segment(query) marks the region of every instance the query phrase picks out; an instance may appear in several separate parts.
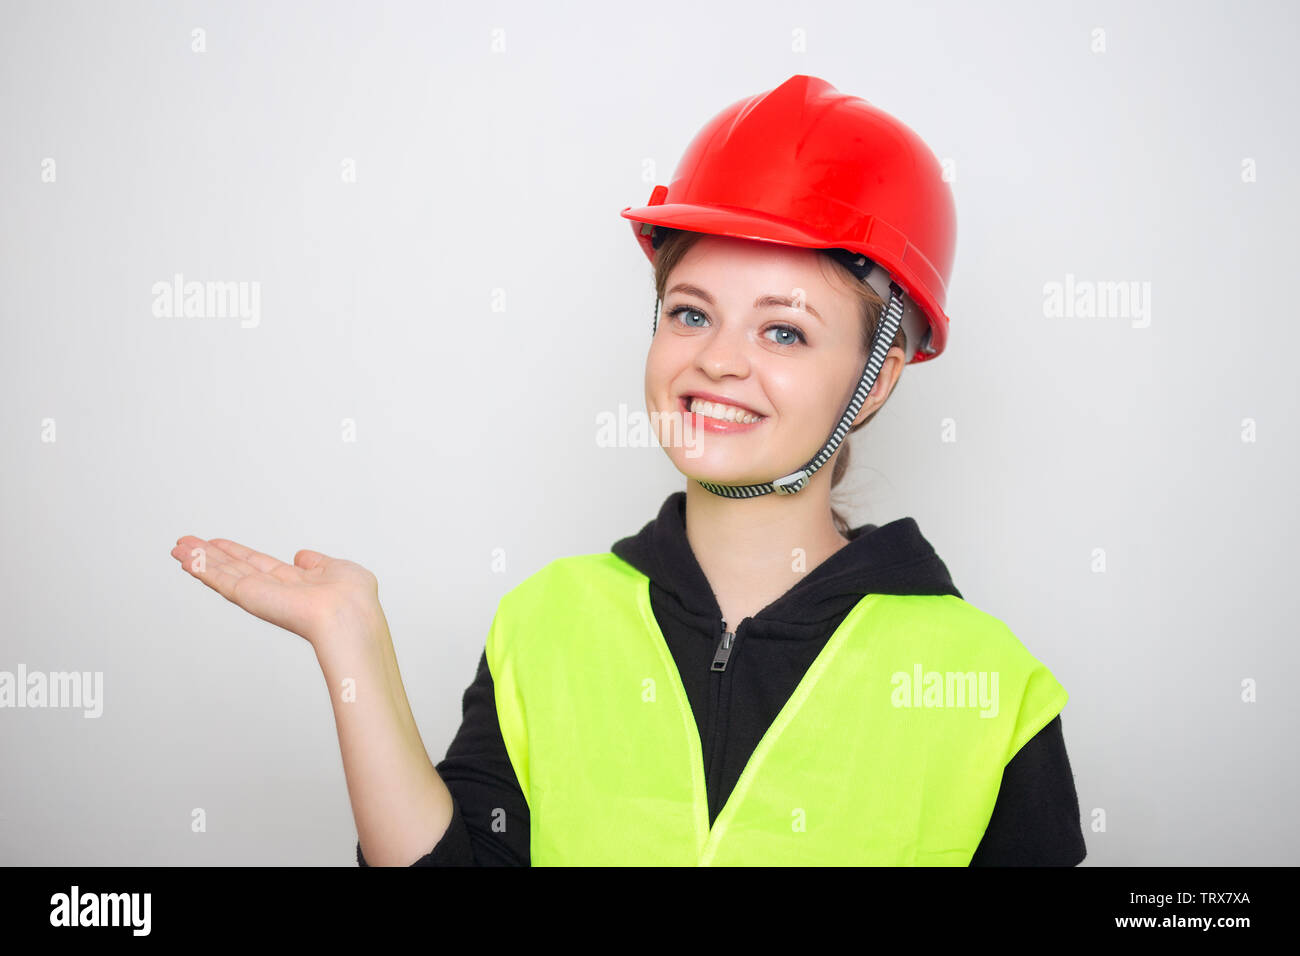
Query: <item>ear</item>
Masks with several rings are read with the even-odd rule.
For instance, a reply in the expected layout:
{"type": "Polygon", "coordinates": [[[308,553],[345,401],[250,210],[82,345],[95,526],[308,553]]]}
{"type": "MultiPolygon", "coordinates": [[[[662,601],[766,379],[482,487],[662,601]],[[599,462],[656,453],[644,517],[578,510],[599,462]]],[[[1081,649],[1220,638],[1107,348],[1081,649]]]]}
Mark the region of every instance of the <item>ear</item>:
{"type": "Polygon", "coordinates": [[[896,346],[887,352],[881,369],[873,386],[854,421],[853,428],[860,427],[866,419],[883,405],[891,393],[899,378],[906,363],[906,356],[902,349],[896,346]]]}

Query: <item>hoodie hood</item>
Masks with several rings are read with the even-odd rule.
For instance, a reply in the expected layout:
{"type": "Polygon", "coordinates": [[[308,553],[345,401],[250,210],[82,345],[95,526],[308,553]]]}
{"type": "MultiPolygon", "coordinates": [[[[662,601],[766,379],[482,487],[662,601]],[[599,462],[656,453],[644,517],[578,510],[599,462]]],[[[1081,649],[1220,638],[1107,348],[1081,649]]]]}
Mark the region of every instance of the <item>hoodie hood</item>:
{"type": "MultiPolygon", "coordinates": [[[[747,621],[747,632],[753,637],[824,638],[826,622],[841,619],[867,594],[929,595],[948,594],[961,598],[944,564],[912,518],[906,516],[879,527],[870,523],[849,530],[849,543],[808,573],[788,591],[747,621]]],[[[691,548],[685,532],[685,491],[678,491],[668,496],[655,519],[646,524],[639,533],[614,542],[611,552],[647,576],[659,588],[677,616],[711,634],[722,617],[718,602],[691,548]]],[[[727,622],[732,629],[741,622],[727,622]]]]}

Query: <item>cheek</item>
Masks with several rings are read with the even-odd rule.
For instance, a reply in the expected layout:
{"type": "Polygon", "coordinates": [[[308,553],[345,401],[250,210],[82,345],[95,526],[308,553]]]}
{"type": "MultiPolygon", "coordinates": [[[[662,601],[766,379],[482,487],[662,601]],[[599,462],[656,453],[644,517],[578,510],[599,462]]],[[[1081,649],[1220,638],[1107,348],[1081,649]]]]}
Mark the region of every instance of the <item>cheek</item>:
{"type": "Polygon", "coordinates": [[[800,423],[801,427],[813,423],[818,423],[817,428],[843,411],[856,386],[861,369],[851,370],[846,367],[815,371],[809,374],[786,374],[770,377],[768,394],[784,420],[800,423]],[[843,386],[851,377],[852,381],[846,392],[843,386]]]}
{"type": "Polygon", "coordinates": [[[645,365],[647,383],[655,383],[667,387],[691,365],[694,359],[695,351],[689,342],[685,341],[679,336],[660,334],[655,337],[648,350],[645,365]]]}
{"type": "Polygon", "coordinates": [[[764,381],[764,391],[781,419],[794,422],[807,422],[810,416],[818,416],[827,400],[825,378],[812,367],[800,369],[792,367],[780,367],[769,372],[764,381]]]}
{"type": "Polygon", "coordinates": [[[663,350],[652,347],[647,357],[645,369],[645,392],[648,403],[663,401],[671,388],[672,382],[671,367],[667,361],[663,350]]]}

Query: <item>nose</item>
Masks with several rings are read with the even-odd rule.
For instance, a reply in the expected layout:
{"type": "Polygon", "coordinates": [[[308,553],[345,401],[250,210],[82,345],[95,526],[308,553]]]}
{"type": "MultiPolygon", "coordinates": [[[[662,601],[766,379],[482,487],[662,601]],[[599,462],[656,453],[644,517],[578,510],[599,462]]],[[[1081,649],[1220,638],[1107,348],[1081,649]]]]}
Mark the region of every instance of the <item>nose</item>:
{"type": "Polygon", "coordinates": [[[748,374],[750,365],[746,330],[737,323],[729,329],[725,328],[702,339],[700,348],[696,356],[697,367],[703,372],[714,378],[719,378],[729,375],[743,377],[748,374]]]}

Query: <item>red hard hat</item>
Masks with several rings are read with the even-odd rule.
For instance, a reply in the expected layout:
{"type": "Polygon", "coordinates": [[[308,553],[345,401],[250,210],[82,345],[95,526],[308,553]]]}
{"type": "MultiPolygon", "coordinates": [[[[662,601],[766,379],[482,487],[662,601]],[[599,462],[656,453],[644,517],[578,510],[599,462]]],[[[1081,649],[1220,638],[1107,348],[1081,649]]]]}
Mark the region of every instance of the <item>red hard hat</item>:
{"type": "Polygon", "coordinates": [[[918,307],[929,327],[928,342],[909,343],[910,363],[936,358],[946,346],[948,318],[944,311],[956,240],[955,203],[937,158],[913,130],[865,100],[842,93],[820,78],[796,74],[773,90],[739,100],[710,120],[689,144],[668,186],[656,185],[646,206],[623,210],[646,254],[654,262],[653,226],[767,241],[808,248],[844,248],[864,255],[885,270],[918,307]]]}

